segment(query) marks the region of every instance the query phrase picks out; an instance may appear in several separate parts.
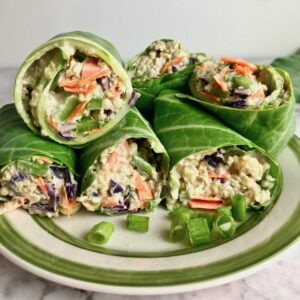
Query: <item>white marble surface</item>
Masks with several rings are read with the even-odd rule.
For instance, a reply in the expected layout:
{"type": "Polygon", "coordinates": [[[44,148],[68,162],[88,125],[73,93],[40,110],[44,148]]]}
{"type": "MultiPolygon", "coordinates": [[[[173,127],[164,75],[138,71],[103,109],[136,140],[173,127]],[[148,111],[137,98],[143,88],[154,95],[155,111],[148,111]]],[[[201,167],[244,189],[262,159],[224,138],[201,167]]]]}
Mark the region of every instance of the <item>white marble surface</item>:
{"type": "MultiPolygon", "coordinates": [[[[118,296],[109,294],[95,293],[80,290],[63,286],[38,277],[23,270],[0,255],[0,300],[70,300],[126,300],[130,299],[175,300],[199,300],[204,299],[235,300],[239,299],[254,300],[300,300],[300,242],[275,263],[266,268],[266,269],[244,279],[220,286],[195,292],[162,296],[118,296]]],[[[0,70],[0,101],[1,105],[12,101],[12,93],[13,79],[15,75],[15,70],[8,69],[0,70]]],[[[297,134],[300,135],[300,107],[298,104],[297,111],[297,134]]]]}

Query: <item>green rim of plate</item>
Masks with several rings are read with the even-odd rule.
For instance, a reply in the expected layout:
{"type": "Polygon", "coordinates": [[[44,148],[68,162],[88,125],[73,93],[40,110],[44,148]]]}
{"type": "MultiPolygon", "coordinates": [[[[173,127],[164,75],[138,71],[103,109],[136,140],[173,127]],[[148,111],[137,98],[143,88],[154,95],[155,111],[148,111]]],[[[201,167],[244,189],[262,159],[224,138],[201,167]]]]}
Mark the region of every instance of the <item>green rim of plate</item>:
{"type": "MultiPolygon", "coordinates": [[[[18,257],[31,264],[46,271],[82,281],[120,286],[156,286],[156,287],[197,282],[213,279],[234,273],[248,268],[264,261],[282,251],[298,239],[300,235],[300,202],[293,214],[286,223],[269,238],[258,245],[246,251],[234,256],[210,264],[192,267],[173,270],[147,271],[136,271],[126,270],[122,271],[96,267],[82,264],[61,258],[50,253],[32,244],[18,233],[9,222],[5,216],[0,216],[0,242],[9,251],[18,257]]],[[[300,162],[300,138],[294,137],[290,144],[290,146],[296,154],[300,162]]]]}
{"type": "Polygon", "coordinates": [[[271,210],[277,199],[273,204],[266,209],[260,213],[253,213],[246,222],[240,225],[236,230],[234,236],[227,238],[222,238],[200,246],[196,247],[192,247],[187,244],[185,248],[178,250],[168,251],[146,252],[138,252],[122,250],[113,249],[96,245],[90,243],[85,240],[73,236],[65,231],[59,226],[51,219],[37,216],[31,216],[36,223],[42,228],[50,234],[55,237],[67,243],[80,248],[94,252],[105,254],[112,256],[130,257],[141,258],[149,258],[166,257],[182,255],[189,254],[197,252],[219,246],[232,240],[238,237],[248,231],[259,223],[271,210]]]}

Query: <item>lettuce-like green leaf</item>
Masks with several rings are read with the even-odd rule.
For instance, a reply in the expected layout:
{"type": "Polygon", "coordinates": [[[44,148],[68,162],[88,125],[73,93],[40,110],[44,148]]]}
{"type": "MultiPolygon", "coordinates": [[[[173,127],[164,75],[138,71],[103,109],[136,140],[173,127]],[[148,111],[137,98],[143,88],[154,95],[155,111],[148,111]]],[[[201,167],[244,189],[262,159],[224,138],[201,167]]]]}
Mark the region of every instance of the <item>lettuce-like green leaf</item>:
{"type": "Polygon", "coordinates": [[[153,122],[154,106],[154,100],[157,95],[162,91],[166,89],[176,89],[186,93],[187,89],[187,83],[196,65],[191,65],[184,69],[184,70],[169,74],[156,78],[148,80],[142,84],[133,82],[133,86],[134,90],[138,92],[141,95],[136,104],[136,106],[141,112],[146,119],[151,123],[153,122]]]}
{"type": "Polygon", "coordinates": [[[263,149],[257,146],[252,142],[224,125],[218,120],[202,110],[194,103],[188,101],[181,93],[179,98],[176,91],[165,90],[155,100],[155,112],[154,125],[155,131],[168,152],[170,159],[170,170],[182,159],[192,154],[203,151],[231,146],[243,146],[250,149],[255,149],[261,153],[266,157],[270,165],[270,170],[269,174],[276,179],[276,184],[271,191],[271,201],[274,201],[280,193],[282,186],[282,175],[279,165],[275,159],[263,149]]]}
{"type": "Polygon", "coordinates": [[[59,143],[68,145],[77,148],[103,135],[114,127],[126,114],[130,108],[129,102],[132,92],[132,85],[129,77],[122,65],[123,63],[115,47],[107,41],[90,33],[77,31],[75,32],[64,33],[54,37],[33,51],[26,59],[20,68],[15,81],[14,96],[15,104],[18,112],[28,126],[35,132],[46,136],[59,143]],[[79,50],[89,55],[103,59],[114,71],[118,75],[125,86],[126,93],[125,98],[125,104],[117,113],[112,120],[103,125],[100,131],[85,135],[76,139],[66,140],[53,131],[46,120],[46,109],[48,105],[49,93],[52,84],[63,69],[68,65],[70,57],[70,47],[74,47],[79,50]],[[30,82],[35,88],[35,99],[24,97],[22,92],[24,89],[24,84],[30,82]],[[37,102],[35,112],[31,108],[29,102],[37,102]]]}
{"type": "Polygon", "coordinates": [[[153,150],[157,153],[162,155],[162,169],[167,175],[169,163],[169,158],[167,153],[164,147],[159,140],[153,130],[149,124],[142,116],[137,109],[133,108],[129,112],[126,116],[118,125],[113,132],[109,133],[102,137],[91,143],[86,147],[81,150],[79,161],[79,167],[80,173],[84,178],[88,170],[97,158],[104,150],[117,144],[122,140],[132,138],[140,139],[138,138],[148,139],[153,146],[153,150]]]}
{"type": "Polygon", "coordinates": [[[277,58],[273,61],[271,65],[277,68],[283,69],[284,70],[289,73],[290,76],[293,84],[293,87],[296,101],[300,103],[300,55],[298,52],[297,54],[289,55],[291,56],[277,58]]]}
{"type": "MultiPolygon", "coordinates": [[[[242,109],[229,107],[216,104],[206,101],[197,95],[193,87],[193,79],[191,76],[190,83],[191,91],[195,97],[186,97],[184,94],[183,98],[195,101],[218,118],[228,126],[274,155],[278,154],[285,148],[295,131],[295,100],[291,81],[289,75],[284,71],[276,68],[276,73],[280,75],[284,80],[283,85],[289,96],[287,100],[282,104],[278,106],[268,106],[256,109],[242,109]]],[[[271,79],[270,84],[276,85],[278,81],[271,79]]]]}
{"type": "Polygon", "coordinates": [[[0,167],[4,166],[11,162],[24,158],[29,158],[36,155],[45,156],[59,164],[65,164],[74,174],[75,170],[75,165],[76,157],[73,150],[65,146],[57,144],[34,134],[23,122],[19,116],[13,104],[4,105],[0,110],[0,167]]]}

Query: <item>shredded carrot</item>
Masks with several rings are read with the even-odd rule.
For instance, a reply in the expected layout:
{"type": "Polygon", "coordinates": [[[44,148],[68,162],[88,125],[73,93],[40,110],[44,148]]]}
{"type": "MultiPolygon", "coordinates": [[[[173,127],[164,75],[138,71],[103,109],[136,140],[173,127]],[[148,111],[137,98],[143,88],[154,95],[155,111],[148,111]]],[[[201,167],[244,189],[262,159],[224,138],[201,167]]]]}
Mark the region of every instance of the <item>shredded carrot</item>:
{"type": "Polygon", "coordinates": [[[224,63],[229,64],[233,64],[243,66],[248,68],[253,72],[257,70],[257,67],[255,65],[251,64],[246,61],[242,59],[239,59],[227,57],[222,57],[221,59],[224,63]]]}
{"type": "Polygon", "coordinates": [[[71,121],[76,117],[83,112],[87,103],[86,101],[84,102],[82,102],[76,106],[73,112],[68,116],[67,121],[71,121]]]}
{"type": "Polygon", "coordinates": [[[231,176],[231,174],[227,172],[228,173],[222,174],[218,174],[213,172],[209,172],[208,174],[209,178],[216,179],[229,179],[231,176]]]}
{"type": "Polygon", "coordinates": [[[221,90],[227,92],[228,90],[228,89],[227,85],[222,76],[217,74],[218,75],[214,75],[214,78],[217,84],[220,86],[221,90]]]}
{"type": "Polygon", "coordinates": [[[144,180],[143,179],[138,173],[135,178],[135,183],[139,199],[142,201],[147,200],[152,200],[153,198],[153,196],[152,191],[148,182],[144,180]]]}
{"type": "Polygon", "coordinates": [[[170,67],[178,64],[182,62],[182,60],[183,62],[185,58],[184,56],[180,56],[176,58],[171,60],[165,64],[162,68],[160,72],[160,74],[163,74],[167,72],[169,68],[170,67]]]}
{"type": "Polygon", "coordinates": [[[223,206],[223,201],[209,201],[205,200],[191,199],[188,203],[191,208],[196,209],[201,209],[214,210],[219,208],[223,206]]]}
{"type": "Polygon", "coordinates": [[[113,198],[114,197],[104,196],[106,197],[102,197],[101,204],[102,207],[108,208],[112,208],[116,206],[117,204],[118,206],[118,201],[113,198]]]}
{"type": "Polygon", "coordinates": [[[57,124],[54,120],[52,116],[47,116],[47,123],[55,130],[59,132],[60,132],[60,128],[59,124],[57,124]]]}
{"type": "Polygon", "coordinates": [[[201,91],[201,95],[209,100],[216,102],[220,101],[219,100],[219,98],[217,96],[207,93],[203,91],[201,91]]]}
{"type": "Polygon", "coordinates": [[[261,89],[251,94],[248,98],[250,100],[257,99],[261,100],[265,98],[265,94],[263,90],[261,89]]]}
{"type": "Polygon", "coordinates": [[[205,71],[206,69],[207,68],[203,65],[199,66],[198,66],[195,68],[199,71],[205,71]]]}
{"type": "Polygon", "coordinates": [[[39,188],[46,197],[48,197],[48,191],[44,181],[42,177],[38,177],[36,180],[36,183],[39,188]]]}

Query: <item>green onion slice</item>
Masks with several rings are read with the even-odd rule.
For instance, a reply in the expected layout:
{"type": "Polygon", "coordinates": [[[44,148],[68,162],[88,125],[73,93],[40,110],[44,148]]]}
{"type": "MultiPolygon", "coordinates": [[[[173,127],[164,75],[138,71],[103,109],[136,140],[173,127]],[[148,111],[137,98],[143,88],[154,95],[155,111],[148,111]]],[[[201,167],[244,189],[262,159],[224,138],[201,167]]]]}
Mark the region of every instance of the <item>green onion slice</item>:
{"type": "Polygon", "coordinates": [[[204,244],[205,244],[211,241],[211,232],[208,225],[207,220],[204,218],[196,218],[187,221],[187,226],[190,242],[192,246],[198,246],[204,244]]]}
{"type": "Polygon", "coordinates": [[[104,221],[103,221],[92,227],[92,228],[87,235],[87,237],[86,237],[89,242],[97,244],[106,244],[110,238],[114,231],[114,226],[112,223],[104,221]]]}
{"type": "Polygon", "coordinates": [[[128,214],[127,217],[127,228],[134,231],[143,232],[148,232],[149,226],[149,217],[144,216],[140,216],[131,214],[128,214]]]}
{"type": "Polygon", "coordinates": [[[233,218],[237,221],[244,221],[246,218],[246,199],[244,196],[240,195],[234,195],[231,200],[232,200],[232,214],[233,218]]]}

